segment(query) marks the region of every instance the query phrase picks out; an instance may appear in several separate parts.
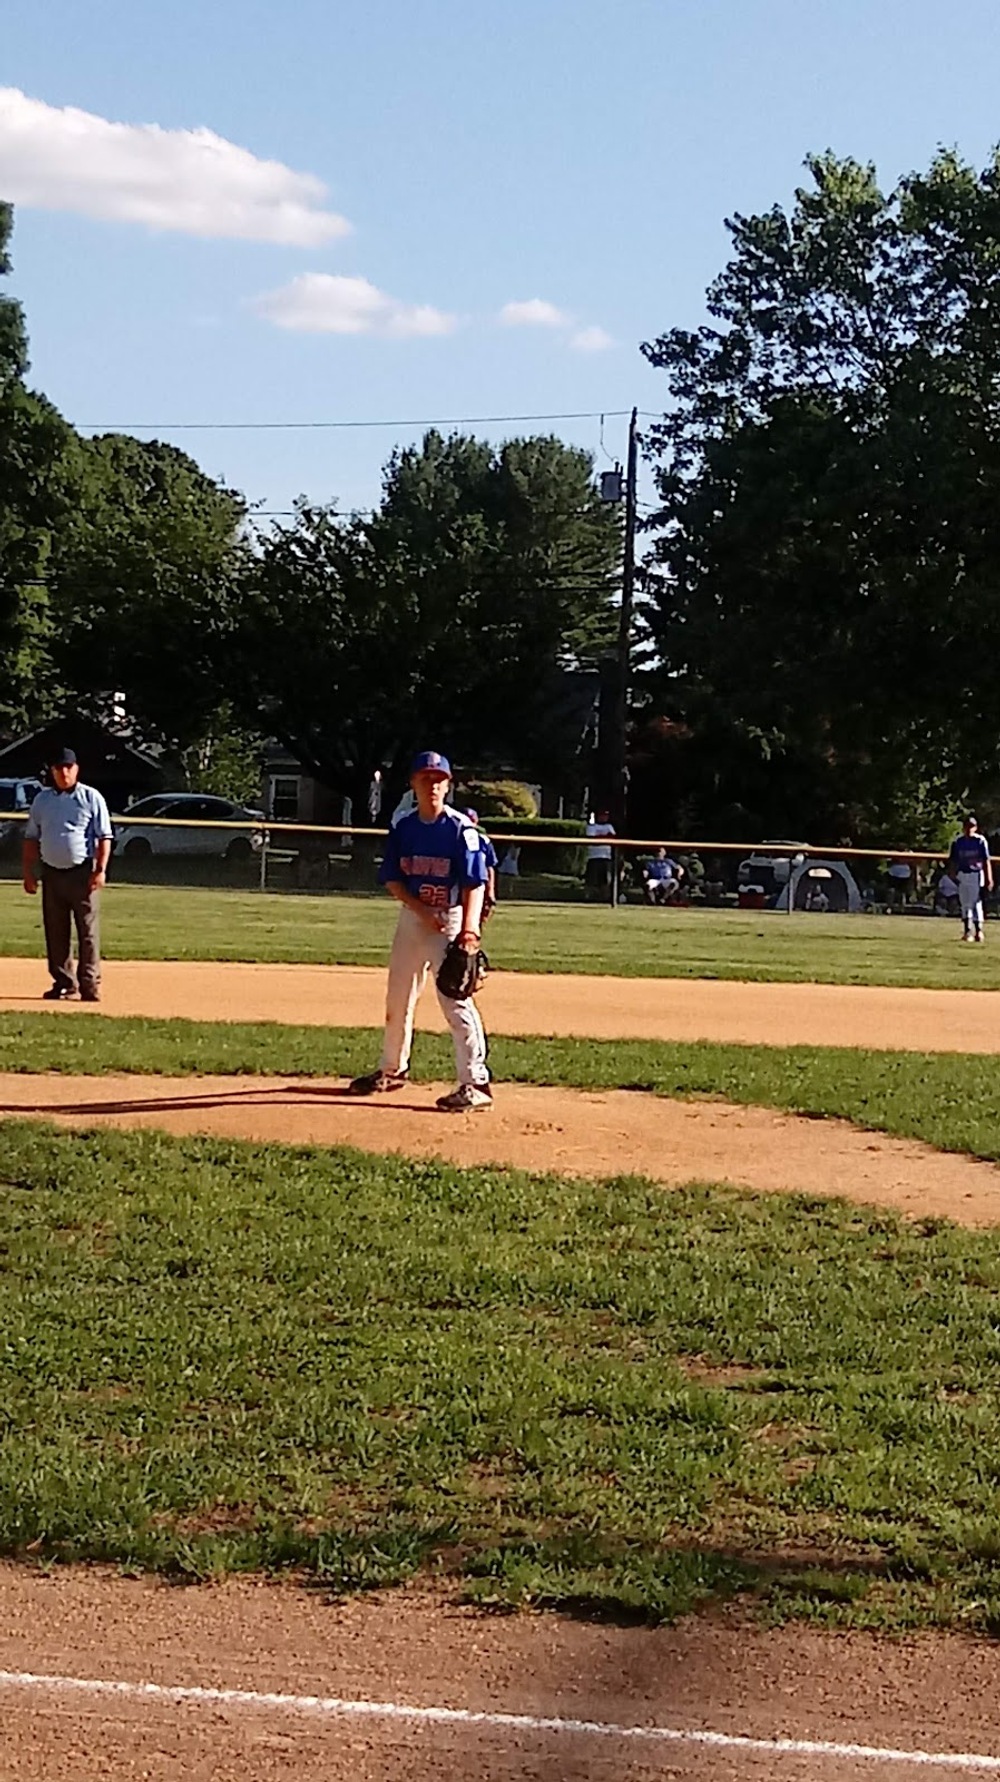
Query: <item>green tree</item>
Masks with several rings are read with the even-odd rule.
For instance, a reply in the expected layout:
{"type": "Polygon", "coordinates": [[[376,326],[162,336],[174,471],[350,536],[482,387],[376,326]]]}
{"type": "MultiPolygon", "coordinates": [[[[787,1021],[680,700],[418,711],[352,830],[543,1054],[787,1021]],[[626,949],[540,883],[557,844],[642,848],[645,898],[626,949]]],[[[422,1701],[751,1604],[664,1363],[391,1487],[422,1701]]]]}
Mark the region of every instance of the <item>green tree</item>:
{"type": "Polygon", "coordinates": [[[197,750],[218,733],[220,703],[236,668],[230,659],[237,621],[237,593],[245,548],[241,531],[246,508],[241,497],[206,475],[190,457],[170,445],[111,434],[79,441],[80,482],[77,502],[54,542],[51,570],[53,609],[59,625],[53,648],[62,678],[82,708],[104,713],[113,697],[123,694],[129,718],[146,739],[197,750]]]}
{"type": "Polygon", "coordinates": [[[617,518],[596,497],[588,455],[550,439],[513,440],[496,453],[483,441],[431,432],[420,447],[395,454],[386,469],[382,505],[368,522],[302,504],[294,524],[268,537],[248,573],[240,657],[248,669],[242,709],[266,713],[268,726],[322,779],[362,805],[375,766],[400,774],[414,747],[429,740],[471,762],[508,761],[532,773],[546,694],[559,667],[588,663],[605,648],[613,627],[612,591],[620,547],[617,518]]]}
{"type": "MultiPolygon", "coordinates": [[[[70,511],[73,491],[73,433],[50,403],[29,390],[25,382],[29,362],[22,306],[8,296],[0,294],[0,729],[9,730],[48,717],[57,693],[57,679],[50,651],[53,631],[48,582],[53,533],[70,511]]],[[[0,277],[8,276],[11,268],[8,249],[12,228],[11,206],[0,203],[0,277]]]]}
{"type": "Polygon", "coordinates": [[[707,295],[711,323],[696,331],[673,329],[642,350],[667,376],[673,406],[652,434],[661,499],[650,623],[661,666],[654,702],[690,727],[695,748],[717,753],[720,729],[728,735],[729,798],[781,830],[798,811],[808,833],[883,833],[902,823],[933,825],[937,808],[995,766],[1000,722],[988,679],[1000,633],[1000,412],[995,369],[1000,338],[1000,156],[979,174],[948,153],[883,195],[873,169],[826,155],[810,159],[811,186],[798,192],[793,207],[730,222],[733,256],[707,295]]]}

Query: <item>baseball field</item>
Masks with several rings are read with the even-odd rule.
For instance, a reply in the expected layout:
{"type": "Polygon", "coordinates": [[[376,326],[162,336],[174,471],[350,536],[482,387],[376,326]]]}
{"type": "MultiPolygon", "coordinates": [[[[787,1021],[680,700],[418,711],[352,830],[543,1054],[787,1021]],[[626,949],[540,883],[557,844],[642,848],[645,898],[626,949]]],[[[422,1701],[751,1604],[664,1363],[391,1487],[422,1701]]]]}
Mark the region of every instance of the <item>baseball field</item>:
{"type": "MultiPolygon", "coordinates": [[[[759,916],[520,905],[495,919],[489,945],[497,967],[482,997],[497,1088],[493,1114],[448,1119],[432,1109],[450,1054],[429,998],[408,1088],[375,1104],[347,1100],[344,1080],[376,1061],[391,910],[375,901],[115,888],[107,894],[104,1002],[43,1009],[34,906],[2,886],[0,981],[0,1548],[9,1561],[0,1596],[22,1604],[27,1566],[44,1567],[53,1594],[53,1647],[39,1663],[28,1608],[13,1609],[0,1656],[13,1675],[60,1666],[88,1611],[122,1622],[114,1576],[49,1569],[70,1560],[215,1584],[241,1623],[276,1612],[235,1575],[312,1581],[338,1601],[377,1592],[362,1640],[413,1639],[421,1617],[458,1616],[441,1640],[485,1640],[494,1661],[509,1636],[475,1617],[483,1608],[564,1611],[567,1649],[621,1639],[616,1665],[637,1664],[631,1621],[723,1664],[712,1642],[731,1638],[730,1676],[756,1641],[799,1641],[799,1665],[823,1673],[816,1629],[836,1628],[887,1675],[896,1661],[877,1640],[917,1632],[945,1665],[966,1649],[995,1695],[992,1649],[968,1644],[1000,1631],[1000,1336],[1000,946],[961,947],[953,924],[928,920],[759,916]]],[[[824,1734],[876,1724],[871,1699],[848,1690],[808,1720],[824,1734]]],[[[609,1769],[490,1769],[483,1774],[646,1775],[608,1757],[609,1769]]],[[[160,1613],[145,1583],[128,1598],[142,1618],[160,1613]]],[[[736,1688],[744,1725],[774,1724],[736,1688]]],[[[938,1746],[959,1737],[942,1696],[938,1746]]]]}

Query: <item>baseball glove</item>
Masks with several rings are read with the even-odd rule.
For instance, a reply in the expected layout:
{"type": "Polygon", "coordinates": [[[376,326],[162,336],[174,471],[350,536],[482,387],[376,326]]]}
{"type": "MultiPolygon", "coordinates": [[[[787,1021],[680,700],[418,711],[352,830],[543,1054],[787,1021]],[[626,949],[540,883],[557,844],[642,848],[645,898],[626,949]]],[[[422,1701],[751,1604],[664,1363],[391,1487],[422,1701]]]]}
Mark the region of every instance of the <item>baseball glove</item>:
{"type": "Polygon", "coordinates": [[[453,1000],[464,1000],[474,996],[485,982],[489,967],[488,958],[482,950],[468,951],[460,945],[459,940],[453,940],[449,944],[436,977],[437,988],[443,996],[453,1000]]]}

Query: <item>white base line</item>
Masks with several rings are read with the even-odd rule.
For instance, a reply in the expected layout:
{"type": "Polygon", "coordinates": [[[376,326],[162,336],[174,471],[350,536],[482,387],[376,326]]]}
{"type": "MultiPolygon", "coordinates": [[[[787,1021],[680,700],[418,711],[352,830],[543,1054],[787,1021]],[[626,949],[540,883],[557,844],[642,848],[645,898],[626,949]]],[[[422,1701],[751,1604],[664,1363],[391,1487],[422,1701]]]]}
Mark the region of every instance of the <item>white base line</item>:
{"type": "Polygon", "coordinates": [[[369,1718],[425,1724],[480,1727],[529,1733],[655,1742],[796,1757],[804,1756],[1000,1773],[1000,1756],[971,1753],[940,1753],[825,1741],[782,1738],[771,1739],[709,1731],[629,1725],[555,1717],[327,1697],[194,1686],[175,1686],[6,1671],[0,1671],[0,1689],[39,1691],[166,1703],[220,1706],[252,1710],[271,1709],[308,1716],[369,1718]]]}

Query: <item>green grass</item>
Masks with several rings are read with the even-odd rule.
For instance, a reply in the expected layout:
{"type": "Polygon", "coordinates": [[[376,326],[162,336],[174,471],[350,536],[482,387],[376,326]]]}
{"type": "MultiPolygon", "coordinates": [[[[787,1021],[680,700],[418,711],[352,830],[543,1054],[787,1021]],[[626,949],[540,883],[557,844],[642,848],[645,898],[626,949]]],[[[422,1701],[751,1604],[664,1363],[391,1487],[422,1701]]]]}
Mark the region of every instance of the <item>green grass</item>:
{"type": "MultiPolygon", "coordinates": [[[[743,1046],[701,1042],[608,1041],[498,1036],[491,1041],[491,1062],[498,1082],[511,1081],[584,1089],[631,1088],[672,1096],[705,1095],[814,1115],[843,1117],[870,1128],[1000,1162],[1000,1078],[993,1057],[856,1050],[843,1048],[743,1046]]],[[[55,1019],[48,1014],[0,1014],[0,1071],[185,1075],[251,1074],[349,1076],[373,1067],[382,1038],[376,1030],[122,1018],[55,1019]]],[[[454,1067],[450,1043],[445,1036],[418,1035],[412,1073],[420,1080],[448,1079],[454,1067]]]]}
{"type": "MultiPolygon", "coordinates": [[[[513,903],[503,908],[489,929],[487,947],[496,965],[509,970],[834,983],[1000,989],[1000,926],[990,925],[989,938],[998,944],[974,949],[960,946],[956,923],[916,918],[795,916],[704,909],[681,911],[513,903]]],[[[104,949],[110,959],[186,959],[368,964],[385,964],[396,909],[387,897],[267,895],[246,891],[113,885],[105,896],[104,949]]],[[[15,884],[0,882],[0,954],[30,955],[40,950],[39,908],[15,884]]]]}
{"type": "Polygon", "coordinates": [[[670,1195],[634,1178],[601,1184],[363,1155],[122,1134],[70,1135],[16,1122],[3,1127],[0,1209],[0,1551],[97,1559],[203,1576],[226,1568],[303,1567],[337,1591],[395,1582],[425,1567],[458,1574],[487,1602],[529,1601],[662,1617],[744,1590],[770,1615],[794,1613],[898,1628],[926,1621],[994,1628],[1000,1620],[1000,1540],[995,1523],[1000,1422],[1000,1238],[828,1202],[760,1197],[696,1186],[670,1195]]]}

